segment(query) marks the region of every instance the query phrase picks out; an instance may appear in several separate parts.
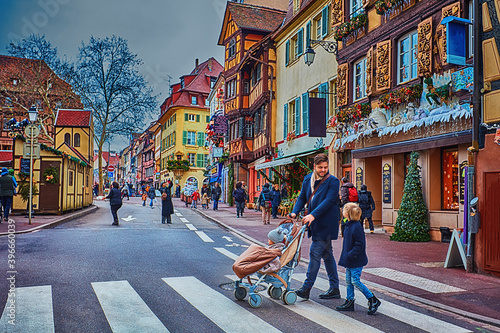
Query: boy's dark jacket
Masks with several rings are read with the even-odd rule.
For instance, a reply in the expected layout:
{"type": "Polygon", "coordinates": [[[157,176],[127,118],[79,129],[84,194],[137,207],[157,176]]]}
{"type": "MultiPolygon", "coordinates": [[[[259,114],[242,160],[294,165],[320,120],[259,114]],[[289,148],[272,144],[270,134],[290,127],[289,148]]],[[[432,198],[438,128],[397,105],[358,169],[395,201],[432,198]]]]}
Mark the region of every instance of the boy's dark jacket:
{"type": "Polygon", "coordinates": [[[349,268],[356,268],[365,266],[368,262],[368,259],[366,253],[366,243],[365,234],[362,226],[359,221],[348,221],[345,225],[343,236],[343,246],[340,258],[338,264],[341,266],[349,268]]]}
{"type": "MultiPolygon", "coordinates": [[[[309,229],[308,236],[314,241],[324,241],[335,240],[338,238],[339,218],[339,179],[331,175],[323,182],[317,190],[308,208],[309,214],[313,215],[315,219],[311,224],[309,229]]],[[[301,191],[292,212],[298,215],[307,203],[312,193],[310,184],[312,173],[304,178],[301,191]]],[[[320,180],[315,183],[319,184],[320,180]]]]}

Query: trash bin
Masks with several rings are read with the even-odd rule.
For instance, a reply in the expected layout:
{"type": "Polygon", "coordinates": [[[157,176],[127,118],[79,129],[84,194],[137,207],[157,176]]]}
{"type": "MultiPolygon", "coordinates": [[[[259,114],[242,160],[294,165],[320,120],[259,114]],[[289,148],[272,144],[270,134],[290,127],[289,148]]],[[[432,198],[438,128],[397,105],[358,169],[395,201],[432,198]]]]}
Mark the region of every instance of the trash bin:
{"type": "Polygon", "coordinates": [[[441,237],[441,242],[448,243],[450,243],[452,234],[452,231],[447,227],[440,227],[441,237]]]}

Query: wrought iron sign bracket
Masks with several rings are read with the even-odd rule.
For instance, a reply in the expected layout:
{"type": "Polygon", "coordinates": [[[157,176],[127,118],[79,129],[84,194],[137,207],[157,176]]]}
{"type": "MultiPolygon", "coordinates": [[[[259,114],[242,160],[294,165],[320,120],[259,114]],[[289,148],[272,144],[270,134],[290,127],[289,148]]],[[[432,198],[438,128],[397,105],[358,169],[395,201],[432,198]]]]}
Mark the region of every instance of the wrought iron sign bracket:
{"type": "Polygon", "coordinates": [[[316,44],[318,44],[322,46],[327,52],[332,53],[336,56],[337,56],[337,47],[338,43],[335,41],[315,40],[310,39],[310,45],[312,46],[316,44]]]}

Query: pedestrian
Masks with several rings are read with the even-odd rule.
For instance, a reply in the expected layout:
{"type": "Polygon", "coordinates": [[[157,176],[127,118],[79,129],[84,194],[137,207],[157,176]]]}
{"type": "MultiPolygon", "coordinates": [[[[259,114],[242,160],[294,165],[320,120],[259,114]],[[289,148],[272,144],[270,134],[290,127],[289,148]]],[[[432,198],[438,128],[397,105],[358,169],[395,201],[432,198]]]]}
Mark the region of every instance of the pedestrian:
{"type": "Polygon", "coordinates": [[[146,205],[146,201],[148,197],[146,192],[144,191],[142,194],[142,198],[143,202],[142,206],[145,206],[146,205]]]}
{"type": "Polygon", "coordinates": [[[272,216],[273,218],[277,218],[277,216],[278,208],[281,203],[281,194],[279,190],[279,186],[277,184],[273,186],[272,194],[273,198],[272,203],[272,216]]]}
{"type": "Polygon", "coordinates": [[[208,191],[207,187],[208,188],[207,184],[203,184],[203,186],[202,186],[200,195],[202,198],[204,194],[207,193],[208,196],[208,191]]]}
{"type": "Polygon", "coordinates": [[[122,199],[121,194],[119,189],[119,185],[116,181],[112,183],[112,187],[107,197],[105,198],[110,200],[110,204],[111,212],[113,217],[113,221],[112,225],[118,226],[119,224],[117,212],[121,207],[122,205],[122,199]]]}
{"type": "Polygon", "coordinates": [[[171,214],[175,213],[174,212],[172,200],[171,195],[171,188],[173,187],[173,183],[169,180],[167,180],[167,183],[163,183],[162,186],[162,224],[166,223],[170,224],[172,223],[171,218],[171,214]]]}
{"type": "Polygon", "coordinates": [[[201,200],[202,208],[206,210],[207,209],[208,209],[209,200],[208,195],[208,193],[206,192],[204,193],[203,194],[201,200]]]}
{"type": "Polygon", "coordinates": [[[200,198],[200,194],[198,190],[199,189],[196,189],[193,194],[192,197],[192,201],[191,208],[195,208],[196,210],[197,206],[197,202],[200,198]]]}
{"type": "Polygon", "coordinates": [[[360,280],[363,266],[367,265],[368,261],[366,253],[366,241],[364,231],[359,222],[362,212],[357,203],[347,203],[343,209],[343,215],[348,221],[345,226],[343,242],[343,246],[339,261],[339,265],[345,267],[346,271],[345,275],[346,279],[347,294],[345,303],[335,308],[339,311],[354,311],[355,296],[354,291],[354,287],[361,291],[368,300],[368,315],[374,315],[381,303],[365,285],[360,280]]]}
{"type": "Polygon", "coordinates": [[[215,186],[212,191],[212,197],[211,195],[213,202],[213,210],[216,211],[218,210],[218,202],[222,193],[222,191],[220,187],[218,181],[217,183],[216,181],[215,186]]]}
{"type": "Polygon", "coordinates": [[[242,181],[242,189],[244,190],[245,194],[245,203],[241,208],[241,216],[244,216],[242,215],[244,212],[246,204],[249,202],[249,196],[247,188],[244,181],[242,181]]]}
{"type": "Polygon", "coordinates": [[[154,187],[150,186],[148,186],[148,188],[147,195],[150,200],[150,206],[153,210],[153,203],[155,199],[156,195],[154,187]]]}
{"type": "Polygon", "coordinates": [[[93,187],[93,190],[94,196],[98,196],[99,194],[99,186],[97,182],[96,182],[93,187]]]}
{"type": "MultiPolygon", "coordinates": [[[[4,167],[1,171],[0,178],[0,198],[1,204],[3,208],[3,217],[4,221],[8,221],[8,219],[13,200],[13,197],[16,191],[15,179],[9,173],[8,169],[4,167]]],[[[0,224],[1,222],[1,215],[0,217],[0,224]]]]}
{"type": "Polygon", "coordinates": [[[176,198],[180,198],[181,189],[180,185],[177,185],[176,187],[175,194],[176,198]]]}
{"type": "Polygon", "coordinates": [[[262,213],[262,220],[263,224],[270,224],[270,218],[272,206],[273,197],[271,192],[269,189],[269,184],[267,183],[263,185],[263,189],[260,194],[259,199],[259,203],[261,207],[262,213]]]}
{"type": "Polygon", "coordinates": [[[318,273],[323,258],[329,281],[329,290],[318,296],[322,299],[340,298],[339,283],[336,263],[333,255],[332,244],[332,240],[338,239],[339,225],[339,204],[338,200],[339,186],[339,180],[328,173],[328,156],[324,154],[317,154],[314,159],[314,171],[306,176],[304,179],[299,197],[297,199],[290,217],[295,218],[306,207],[305,216],[302,221],[309,226],[308,233],[308,237],[312,237],[312,242],[310,247],[309,262],[305,280],[301,288],[295,292],[299,297],[308,299],[318,273]]]}
{"type": "Polygon", "coordinates": [[[344,225],[346,221],[342,216],[342,210],[343,206],[349,202],[357,202],[358,200],[358,195],[356,189],[352,183],[351,183],[347,177],[343,177],[342,180],[342,185],[340,189],[340,195],[341,205],[340,210],[341,208],[340,214],[341,222],[340,220],[341,228],[341,233],[343,237],[344,231],[344,225]]]}
{"type": "Polygon", "coordinates": [[[364,229],[364,222],[366,218],[368,220],[369,224],[370,233],[374,233],[374,227],[372,218],[372,214],[376,207],[374,200],[370,191],[367,191],[367,187],[364,183],[358,193],[359,206],[362,211],[361,219],[360,222],[364,229]]]}
{"type": "Polygon", "coordinates": [[[245,192],[243,188],[242,187],[242,182],[238,182],[236,185],[236,189],[235,190],[234,189],[232,194],[235,202],[236,208],[237,217],[238,219],[241,215],[243,218],[243,211],[245,203],[245,192]]]}
{"type": "Polygon", "coordinates": [[[127,184],[124,184],[121,191],[124,199],[126,196],[128,201],[129,199],[129,188],[127,184]]]}
{"type": "Polygon", "coordinates": [[[282,185],[281,194],[281,199],[284,200],[288,198],[288,192],[286,186],[286,184],[284,184],[282,185]]]}

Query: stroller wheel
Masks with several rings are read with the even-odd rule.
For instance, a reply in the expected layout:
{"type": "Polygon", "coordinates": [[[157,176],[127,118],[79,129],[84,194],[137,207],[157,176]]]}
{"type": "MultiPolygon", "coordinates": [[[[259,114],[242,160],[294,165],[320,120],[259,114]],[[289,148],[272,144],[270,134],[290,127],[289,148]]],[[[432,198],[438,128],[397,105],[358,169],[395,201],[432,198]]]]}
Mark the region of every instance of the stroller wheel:
{"type": "Polygon", "coordinates": [[[284,293],[283,292],[281,299],[282,297],[282,301],[287,305],[292,305],[296,302],[297,298],[295,291],[288,291],[284,293]]]}
{"type": "Polygon", "coordinates": [[[245,288],[238,286],[234,291],[234,296],[236,299],[241,301],[242,300],[246,297],[247,293],[247,290],[245,288]]]}
{"type": "Polygon", "coordinates": [[[261,295],[257,294],[250,294],[248,298],[248,302],[251,307],[253,308],[257,308],[261,306],[263,301],[263,299],[261,295]]]}
{"type": "Polygon", "coordinates": [[[268,294],[271,298],[276,299],[280,299],[282,292],[281,288],[277,287],[274,287],[272,284],[268,289],[268,294]]]}

